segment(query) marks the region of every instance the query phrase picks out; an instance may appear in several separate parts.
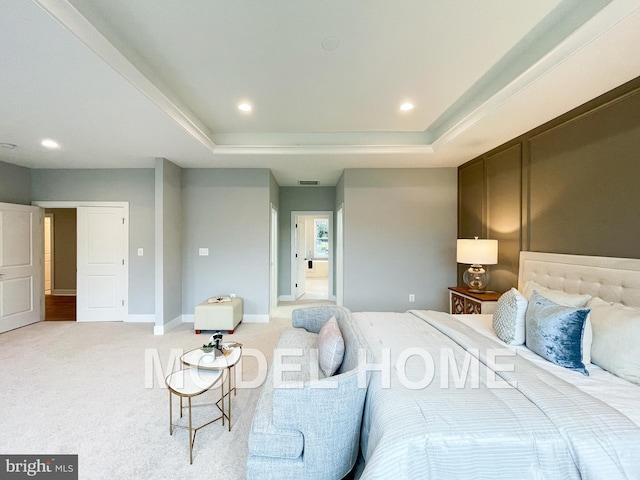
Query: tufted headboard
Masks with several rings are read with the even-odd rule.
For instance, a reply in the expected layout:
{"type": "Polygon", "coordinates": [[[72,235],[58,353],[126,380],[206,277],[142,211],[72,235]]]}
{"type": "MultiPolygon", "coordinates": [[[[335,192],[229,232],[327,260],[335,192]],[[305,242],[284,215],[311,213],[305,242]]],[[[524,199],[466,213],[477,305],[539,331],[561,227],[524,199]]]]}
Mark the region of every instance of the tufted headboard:
{"type": "Polygon", "coordinates": [[[640,307],[640,259],[632,259],[532,252],[522,251],[520,255],[518,289],[522,291],[527,280],[532,280],[545,287],[570,293],[589,294],[607,301],[619,303],[634,307],[640,307]]]}

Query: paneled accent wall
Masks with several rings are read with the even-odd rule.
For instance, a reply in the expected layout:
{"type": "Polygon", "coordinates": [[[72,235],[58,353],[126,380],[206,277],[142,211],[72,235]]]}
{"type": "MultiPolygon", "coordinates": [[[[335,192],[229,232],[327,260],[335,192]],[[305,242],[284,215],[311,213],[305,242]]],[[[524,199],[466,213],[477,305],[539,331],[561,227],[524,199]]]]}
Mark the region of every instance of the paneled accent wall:
{"type": "Polygon", "coordinates": [[[631,258],[640,258],[640,243],[636,237],[640,229],[640,95],[640,77],[487,153],[460,166],[458,172],[458,238],[496,238],[499,242],[499,264],[490,267],[491,280],[489,288],[503,292],[516,285],[519,251],[524,250],[631,258]]]}

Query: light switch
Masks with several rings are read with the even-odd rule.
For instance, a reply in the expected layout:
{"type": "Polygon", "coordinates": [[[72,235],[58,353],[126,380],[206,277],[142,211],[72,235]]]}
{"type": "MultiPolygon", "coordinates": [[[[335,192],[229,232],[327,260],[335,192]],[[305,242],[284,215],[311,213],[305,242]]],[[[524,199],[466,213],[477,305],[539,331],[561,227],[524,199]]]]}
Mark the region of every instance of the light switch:
{"type": "Polygon", "coordinates": [[[137,253],[138,256],[143,256],[144,253],[143,248],[138,248],[137,253]]]}
{"type": "Polygon", "coordinates": [[[202,256],[208,256],[209,254],[209,249],[207,248],[199,248],[199,255],[202,256]]]}

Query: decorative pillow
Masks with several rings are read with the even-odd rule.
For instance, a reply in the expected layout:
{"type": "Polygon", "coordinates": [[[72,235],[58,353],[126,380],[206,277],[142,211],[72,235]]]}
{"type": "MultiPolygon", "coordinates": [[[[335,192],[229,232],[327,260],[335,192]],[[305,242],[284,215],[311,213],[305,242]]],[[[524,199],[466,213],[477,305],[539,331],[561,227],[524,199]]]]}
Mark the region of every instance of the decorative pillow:
{"type": "Polygon", "coordinates": [[[512,288],[501,296],[497,302],[496,309],[493,315],[493,327],[497,335],[501,340],[509,345],[521,345],[525,343],[525,318],[528,302],[525,297],[521,295],[517,289],[512,288]]]}
{"type": "Polygon", "coordinates": [[[640,309],[617,304],[608,303],[598,298],[594,298],[589,304],[591,311],[590,315],[593,331],[593,339],[591,351],[592,362],[606,370],[620,377],[636,384],[640,385],[640,309]]]}
{"type": "Polygon", "coordinates": [[[542,286],[533,281],[530,280],[526,282],[524,290],[521,294],[529,301],[533,292],[536,291],[543,296],[552,301],[561,305],[573,307],[585,307],[592,297],[591,295],[585,294],[572,294],[557,290],[552,290],[542,286]]]}
{"type": "MultiPolygon", "coordinates": [[[[528,301],[534,290],[546,298],[560,305],[572,307],[585,307],[592,297],[587,294],[572,294],[561,291],[549,289],[540,285],[534,281],[526,281],[523,295],[528,301]]],[[[592,331],[591,324],[588,316],[583,337],[583,362],[585,365],[591,362],[590,352],[592,340],[592,331]]]]}
{"type": "Polygon", "coordinates": [[[575,370],[587,375],[589,375],[582,360],[582,339],[589,308],[580,309],[573,307],[562,306],[548,299],[534,291],[528,306],[526,316],[526,346],[531,350],[546,359],[563,367],[575,370]]]}
{"type": "Polygon", "coordinates": [[[319,365],[326,377],[332,376],[338,369],[342,363],[345,349],[345,344],[335,316],[330,318],[320,330],[317,341],[318,347],[319,365]]]}

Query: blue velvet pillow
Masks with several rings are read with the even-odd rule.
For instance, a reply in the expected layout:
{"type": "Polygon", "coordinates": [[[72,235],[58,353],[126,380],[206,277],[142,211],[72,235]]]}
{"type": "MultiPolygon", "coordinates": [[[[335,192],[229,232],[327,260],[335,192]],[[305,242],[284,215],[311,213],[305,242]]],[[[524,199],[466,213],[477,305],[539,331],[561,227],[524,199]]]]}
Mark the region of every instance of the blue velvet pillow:
{"type": "Polygon", "coordinates": [[[585,375],[589,374],[582,360],[582,337],[587,317],[590,309],[586,308],[576,308],[559,305],[534,291],[529,302],[526,314],[526,346],[531,350],[546,359],[560,366],[578,371],[585,375]]]}

